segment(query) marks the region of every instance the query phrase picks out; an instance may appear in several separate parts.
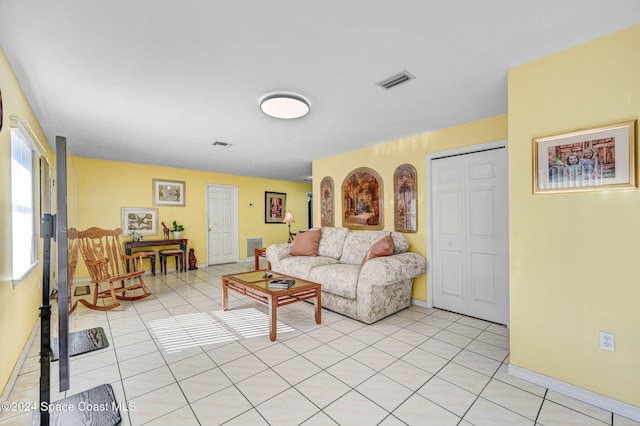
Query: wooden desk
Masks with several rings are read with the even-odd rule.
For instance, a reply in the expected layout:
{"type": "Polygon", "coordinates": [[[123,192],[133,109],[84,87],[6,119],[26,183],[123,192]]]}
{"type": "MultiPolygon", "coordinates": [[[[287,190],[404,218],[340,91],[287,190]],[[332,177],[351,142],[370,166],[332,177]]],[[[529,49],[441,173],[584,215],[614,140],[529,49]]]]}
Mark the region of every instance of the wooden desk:
{"type": "Polygon", "coordinates": [[[132,249],[137,248],[142,248],[162,246],[178,246],[183,252],[184,259],[182,272],[187,271],[187,249],[188,239],[173,239],[171,240],[153,240],[133,241],[125,242],[125,254],[130,255],[132,254],[132,249]]]}

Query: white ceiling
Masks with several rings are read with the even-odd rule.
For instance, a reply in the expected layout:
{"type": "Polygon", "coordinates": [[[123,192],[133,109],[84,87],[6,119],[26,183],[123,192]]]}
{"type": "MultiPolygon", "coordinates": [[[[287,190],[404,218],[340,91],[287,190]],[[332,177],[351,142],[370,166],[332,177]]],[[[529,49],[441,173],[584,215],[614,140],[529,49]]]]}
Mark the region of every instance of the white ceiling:
{"type": "Polygon", "coordinates": [[[238,0],[108,0],[0,0],[0,42],[50,143],[59,135],[66,136],[72,155],[294,181],[309,179],[313,160],[507,112],[507,69],[639,23],[640,1],[636,0],[340,0],[238,0]],[[258,106],[259,98],[274,91],[296,92],[310,99],[311,113],[298,120],[280,120],[263,115],[258,106]],[[404,69],[417,78],[387,91],[376,83],[404,69]],[[231,148],[213,148],[215,140],[233,144],[231,148]]]}

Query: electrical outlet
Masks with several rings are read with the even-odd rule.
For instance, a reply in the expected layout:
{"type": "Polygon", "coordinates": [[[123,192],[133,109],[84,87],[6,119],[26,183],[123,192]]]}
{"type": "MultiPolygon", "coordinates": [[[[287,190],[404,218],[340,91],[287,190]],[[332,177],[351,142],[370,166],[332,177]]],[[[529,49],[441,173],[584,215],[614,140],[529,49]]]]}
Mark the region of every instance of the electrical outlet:
{"type": "Polygon", "coordinates": [[[615,335],[612,333],[605,332],[601,331],[600,334],[600,348],[604,350],[613,351],[611,352],[615,351],[615,335]]]}

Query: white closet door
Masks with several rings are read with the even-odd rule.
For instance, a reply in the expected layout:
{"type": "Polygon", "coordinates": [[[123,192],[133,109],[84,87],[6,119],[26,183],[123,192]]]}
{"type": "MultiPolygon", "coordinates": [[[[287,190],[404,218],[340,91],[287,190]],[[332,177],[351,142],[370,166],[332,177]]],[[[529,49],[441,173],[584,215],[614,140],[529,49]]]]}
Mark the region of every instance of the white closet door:
{"type": "Polygon", "coordinates": [[[508,321],[508,249],[506,151],[503,147],[484,151],[431,160],[433,232],[433,307],[444,309],[503,324],[508,321]]]}

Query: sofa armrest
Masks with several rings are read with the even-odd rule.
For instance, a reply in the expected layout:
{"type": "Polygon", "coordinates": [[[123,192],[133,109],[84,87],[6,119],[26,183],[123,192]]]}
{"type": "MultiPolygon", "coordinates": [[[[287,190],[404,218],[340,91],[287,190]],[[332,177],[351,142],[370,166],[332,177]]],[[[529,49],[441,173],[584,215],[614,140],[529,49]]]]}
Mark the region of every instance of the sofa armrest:
{"type": "Polygon", "coordinates": [[[268,261],[273,265],[275,265],[283,259],[291,256],[291,251],[292,243],[281,243],[277,244],[273,244],[268,246],[266,250],[266,257],[268,261]]]}
{"type": "Polygon", "coordinates": [[[363,265],[359,275],[358,286],[363,285],[385,285],[399,282],[405,280],[412,279],[425,273],[426,271],[426,260],[422,255],[412,252],[406,252],[399,254],[371,259],[363,265]]]}

